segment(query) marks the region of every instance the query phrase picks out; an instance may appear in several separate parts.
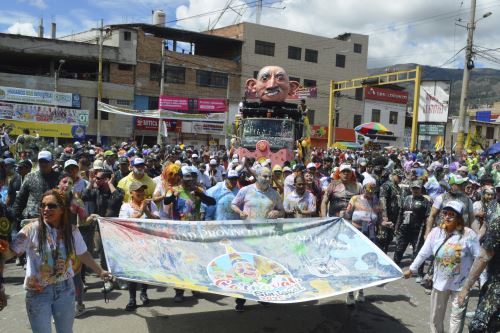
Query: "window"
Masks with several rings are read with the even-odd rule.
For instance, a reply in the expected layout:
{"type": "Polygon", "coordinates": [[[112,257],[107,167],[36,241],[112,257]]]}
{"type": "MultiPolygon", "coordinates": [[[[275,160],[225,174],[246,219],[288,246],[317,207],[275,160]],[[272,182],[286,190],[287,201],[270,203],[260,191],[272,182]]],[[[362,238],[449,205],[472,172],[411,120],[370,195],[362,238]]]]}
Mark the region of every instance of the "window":
{"type": "Polygon", "coordinates": [[[301,48],[292,46],[288,46],[288,58],[290,59],[301,60],[301,48]]]}
{"type": "Polygon", "coordinates": [[[378,109],[372,109],[372,114],[371,121],[374,122],[380,122],[380,115],[381,111],[378,109]]]}
{"type": "Polygon", "coordinates": [[[318,63],[318,51],[316,50],[309,49],[305,49],[305,61],[310,62],[318,63]]]}
{"type": "Polygon", "coordinates": [[[295,81],[299,83],[300,85],[300,78],[296,77],[294,77],[290,76],[289,79],[291,81],[295,81]]]}
{"type": "Polygon", "coordinates": [[[165,80],[167,83],[171,83],[184,84],[185,82],[185,73],[186,71],[184,67],[169,66],[165,66],[165,80]]]}
{"type": "Polygon", "coordinates": [[[149,97],[148,105],[148,109],[151,110],[155,110],[159,108],[159,97],[155,97],[151,96],[152,97],[149,97]]]}
{"type": "MultiPolygon", "coordinates": [[[[98,100],[99,99],[95,98],[95,104],[94,119],[98,119],[98,109],[97,104],[98,100]]],[[[101,110],[101,120],[108,120],[109,113],[107,112],[102,112],[101,110]]],[[[109,99],[107,98],[101,98],[101,102],[104,103],[109,104],[109,99]]]]}
{"type": "Polygon", "coordinates": [[[304,79],[304,81],[303,86],[306,87],[316,87],[316,80],[314,80],[304,79]]]}
{"type": "Polygon", "coordinates": [[[227,74],[223,73],[214,72],[201,70],[196,70],[196,83],[198,86],[202,86],[222,88],[227,88],[228,78],[227,74]]]}
{"type": "Polygon", "coordinates": [[[117,99],[116,102],[117,105],[124,106],[128,106],[130,105],[130,101],[128,100],[117,99]]]}
{"type": "Polygon", "coordinates": [[[123,39],[126,41],[131,41],[131,32],[129,31],[124,31],[123,34],[123,39]]]}
{"type": "Polygon", "coordinates": [[[126,64],[118,64],[118,68],[119,70],[128,71],[132,71],[133,67],[132,65],[126,64]]]}
{"type": "Polygon", "coordinates": [[[360,115],[354,115],[353,120],[353,127],[355,127],[361,125],[362,120],[362,116],[360,115]]]}
{"type": "Polygon", "coordinates": [[[355,91],[355,100],[362,101],[363,99],[363,88],[356,88],[355,91]]]}
{"type": "Polygon", "coordinates": [[[274,56],[275,50],[275,43],[268,42],[256,40],[255,43],[255,54],[258,54],[270,56],[274,56]]]}
{"type": "Polygon", "coordinates": [[[397,124],[398,122],[398,112],[392,111],[390,111],[389,120],[389,124],[397,124]]]}
{"type": "Polygon", "coordinates": [[[158,83],[161,79],[161,66],[157,64],[150,64],[150,81],[158,81],[158,83]]]}
{"type": "Polygon", "coordinates": [[[486,130],[486,138],[489,139],[493,139],[494,137],[494,127],[487,127],[486,130]]]}
{"type": "Polygon", "coordinates": [[[362,44],[354,43],[354,50],[353,48],[354,53],[362,53],[362,44]]]}
{"type": "Polygon", "coordinates": [[[345,55],[337,54],[336,55],[336,67],[346,68],[345,67],[346,56],[345,55]]]}

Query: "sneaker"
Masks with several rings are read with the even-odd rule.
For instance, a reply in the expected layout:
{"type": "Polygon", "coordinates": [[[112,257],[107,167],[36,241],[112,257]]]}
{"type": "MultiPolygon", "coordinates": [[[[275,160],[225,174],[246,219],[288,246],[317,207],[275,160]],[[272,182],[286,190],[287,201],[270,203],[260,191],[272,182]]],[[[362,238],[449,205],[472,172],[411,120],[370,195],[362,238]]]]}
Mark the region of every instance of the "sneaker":
{"type": "Polygon", "coordinates": [[[86,309],[84,304],[76,304],[75,311],[75,318],[79,317],[80,316],[87,311],[86,310],[86,309]]]}
{"type": "Polygon", "coordinates": [[[104,292],[108,293],[112,291],[113,289],[113,285],[110,281],[106,281],[103,288],[101,288],[101,292],[104,293],[104,292]]]}
{"type": "Polygon", "coordinates": [[[365,298],[364,293],[361,289],[360,292],[359,290],[356,297],[356,301],[361,303],[365,302],[365,298]]]}
{"type": "Polygon", "coordinates": [[[184,300],[184,295],[182,294],[176,294],[174,298],[174,302],[177,303],[182,303],[184,300]]]}
{"type": "Polygon", "coordinates": [[[419,284],[422,282],[423,278],[424,277],[418,276],[417,276],[415,280],[416,283],[419,284]]]}
{"type": "Polygon", "coordinates": [[[476,311],[470,311],[465,313],[467,314],[465,315],[467,319],[468,318],[470,319],[474,318],[475,312],[476,311]]]}
{"type": "Polygon", "coordinates": [[[348,294],[346,300],[346,305],[349,306],[354,306],[355,304],[354,294],[351,292],[349,293],[348,294]]]}
{"type": "Polygon", "coordinates": [[[427,295],[431,295],[432,291],[432,289],[424,289],[425,294],[427,295]]]}
{"type": "Polygon", "coordinates": [[[236,304],[235,309],[235,311],[240,313],[245,311],[244,306],[243,304],[236,304]]]}
{"type": "Polygon", "coordinates": [[[148,294],[142,293],[140,295],[140,299],[143,305],[145,305],[149,304],[150,301],[147,295],[148,294]]]}
{"type": "Polygon", "coordinates": [[[21,258],[18,257],[14,260],[16,260],[16,266],[23,266],[24,263],[23,262],[21,259],[21,258]]]}
{"type": "Polygon", "coordinates": [[[88,287],[84,282],[83,285],[83,291],[86,292],[87,292],[88,288],[88,287]]]}
{"type": "Polygon", "coordinates": [[[132,298],[126,306],[125,309],[127,311],[132,311],[136,309],[137,307],[136,301],[134,300],[132,298]]]}

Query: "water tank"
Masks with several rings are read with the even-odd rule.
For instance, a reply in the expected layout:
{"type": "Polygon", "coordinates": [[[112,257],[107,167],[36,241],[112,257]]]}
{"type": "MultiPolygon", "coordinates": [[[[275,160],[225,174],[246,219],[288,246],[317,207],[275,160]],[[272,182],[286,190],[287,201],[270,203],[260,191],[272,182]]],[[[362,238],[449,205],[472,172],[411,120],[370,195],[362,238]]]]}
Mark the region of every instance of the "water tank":
{"type": "Polygon", "coordinates": [[[153,13],[153,25],[164,27],[165,26],[165,22],[166,16],[164,11],[162,10],[155,10],[153,13]]]}

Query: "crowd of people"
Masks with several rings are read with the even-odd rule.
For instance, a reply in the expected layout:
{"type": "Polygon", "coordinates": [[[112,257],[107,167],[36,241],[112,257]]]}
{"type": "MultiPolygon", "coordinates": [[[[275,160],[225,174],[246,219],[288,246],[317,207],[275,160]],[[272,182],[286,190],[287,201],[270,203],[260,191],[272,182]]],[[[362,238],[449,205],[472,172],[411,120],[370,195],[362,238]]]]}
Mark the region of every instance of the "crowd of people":
{"type": "MultiPolygon", "coordinates": [[[[416,274],[415,282],[425,284],[430,294],[430,332],[443,332],[443,320],[451,297],[450,332],[462,332],[469,293],[479,280],[481,290],[477,308],[469,325],[469,332],[498,332],[500,328],[499,298],[500,288],[500,156],[483,156],[476,154],[457,156],[444,152],[410,152],[400,149],[376,151],[326,150],[313,148],[307,163],[297,159],[274,165],[269,161],[239,156],[232,150],[176,145],[139,146],[134,142],[105,146],[75,142],[69,145],[28,152],[14,156],[6,149],[0,164],[0,213],[18,233],[6,232],[0,246],[3,262],[17,255],[17,264],[26,266],[25,290],[28,315],[33,331],[49,333],[51,316],[59,332],[70,332],[74,319],[85,311],[86,278],[89,268],[105,280],[103,291],[107,292],[114,288],[128,288],[129,298],[124,310],[131,311],[137,308],[137,283],[111,282],[99,234],[98,216],[190,221],[326,217],[343,217],[386,253],[392,252],[395,264],[409,266],[403,258],[409,244],[413,247],[413,263],[403,272],[406,279],[416,274]],[[93,255],[100,257],[100,266],[94,261],[93,255]]],[[[365,301],[363,290],[347,294],[346,305],[351,306],[365,301]]],[[[140,285],[140,302],[148,304],[147,285],[140,285]]],[[[184,290],[176,288],[174,302],[184,302],[184,290]]],[[[0,310],[8,304],[2,284],[0,294],[0,310]]],[[[237,299],[235,309],[244,312],[245,299],[237,299]]]]}

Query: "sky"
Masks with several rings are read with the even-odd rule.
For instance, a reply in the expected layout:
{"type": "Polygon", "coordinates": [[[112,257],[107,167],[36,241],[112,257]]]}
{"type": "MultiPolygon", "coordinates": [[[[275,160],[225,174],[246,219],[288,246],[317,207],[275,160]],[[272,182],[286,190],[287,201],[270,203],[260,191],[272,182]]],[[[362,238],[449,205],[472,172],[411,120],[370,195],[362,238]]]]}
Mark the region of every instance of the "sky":
{"type": "MultiPolygon", "coordinates": [[[[368,68],[385,67],[400,63],[414,63],[451,68],[463,68],[467,31],[465,27],[470,15],[470,0],[394,0],[263,0],[261,24],[329,37],[334,37],[346,32],[369,34],[368,68]]],[[[105,24],[131,23],[152,23],[152,10],[161,9],[166,13],[167,26],[196,31],[204,31],[209,28],[220,27],[246,21],[256,22],[256,0],[42,0],[0,0],[0,32],[29,35],[36,35],[40,18],[44,19],[45,37],[50,36],[50,22],[57,22],[57,35],[61,36],[97,27],[102,18],[105,24]]],[[[477,0],[474,44],[476,52],[476,67],[500,68],[500,0],[477,0]],[[492,13],[488,18],[481,17],[488,12],[492,13]]]]}

